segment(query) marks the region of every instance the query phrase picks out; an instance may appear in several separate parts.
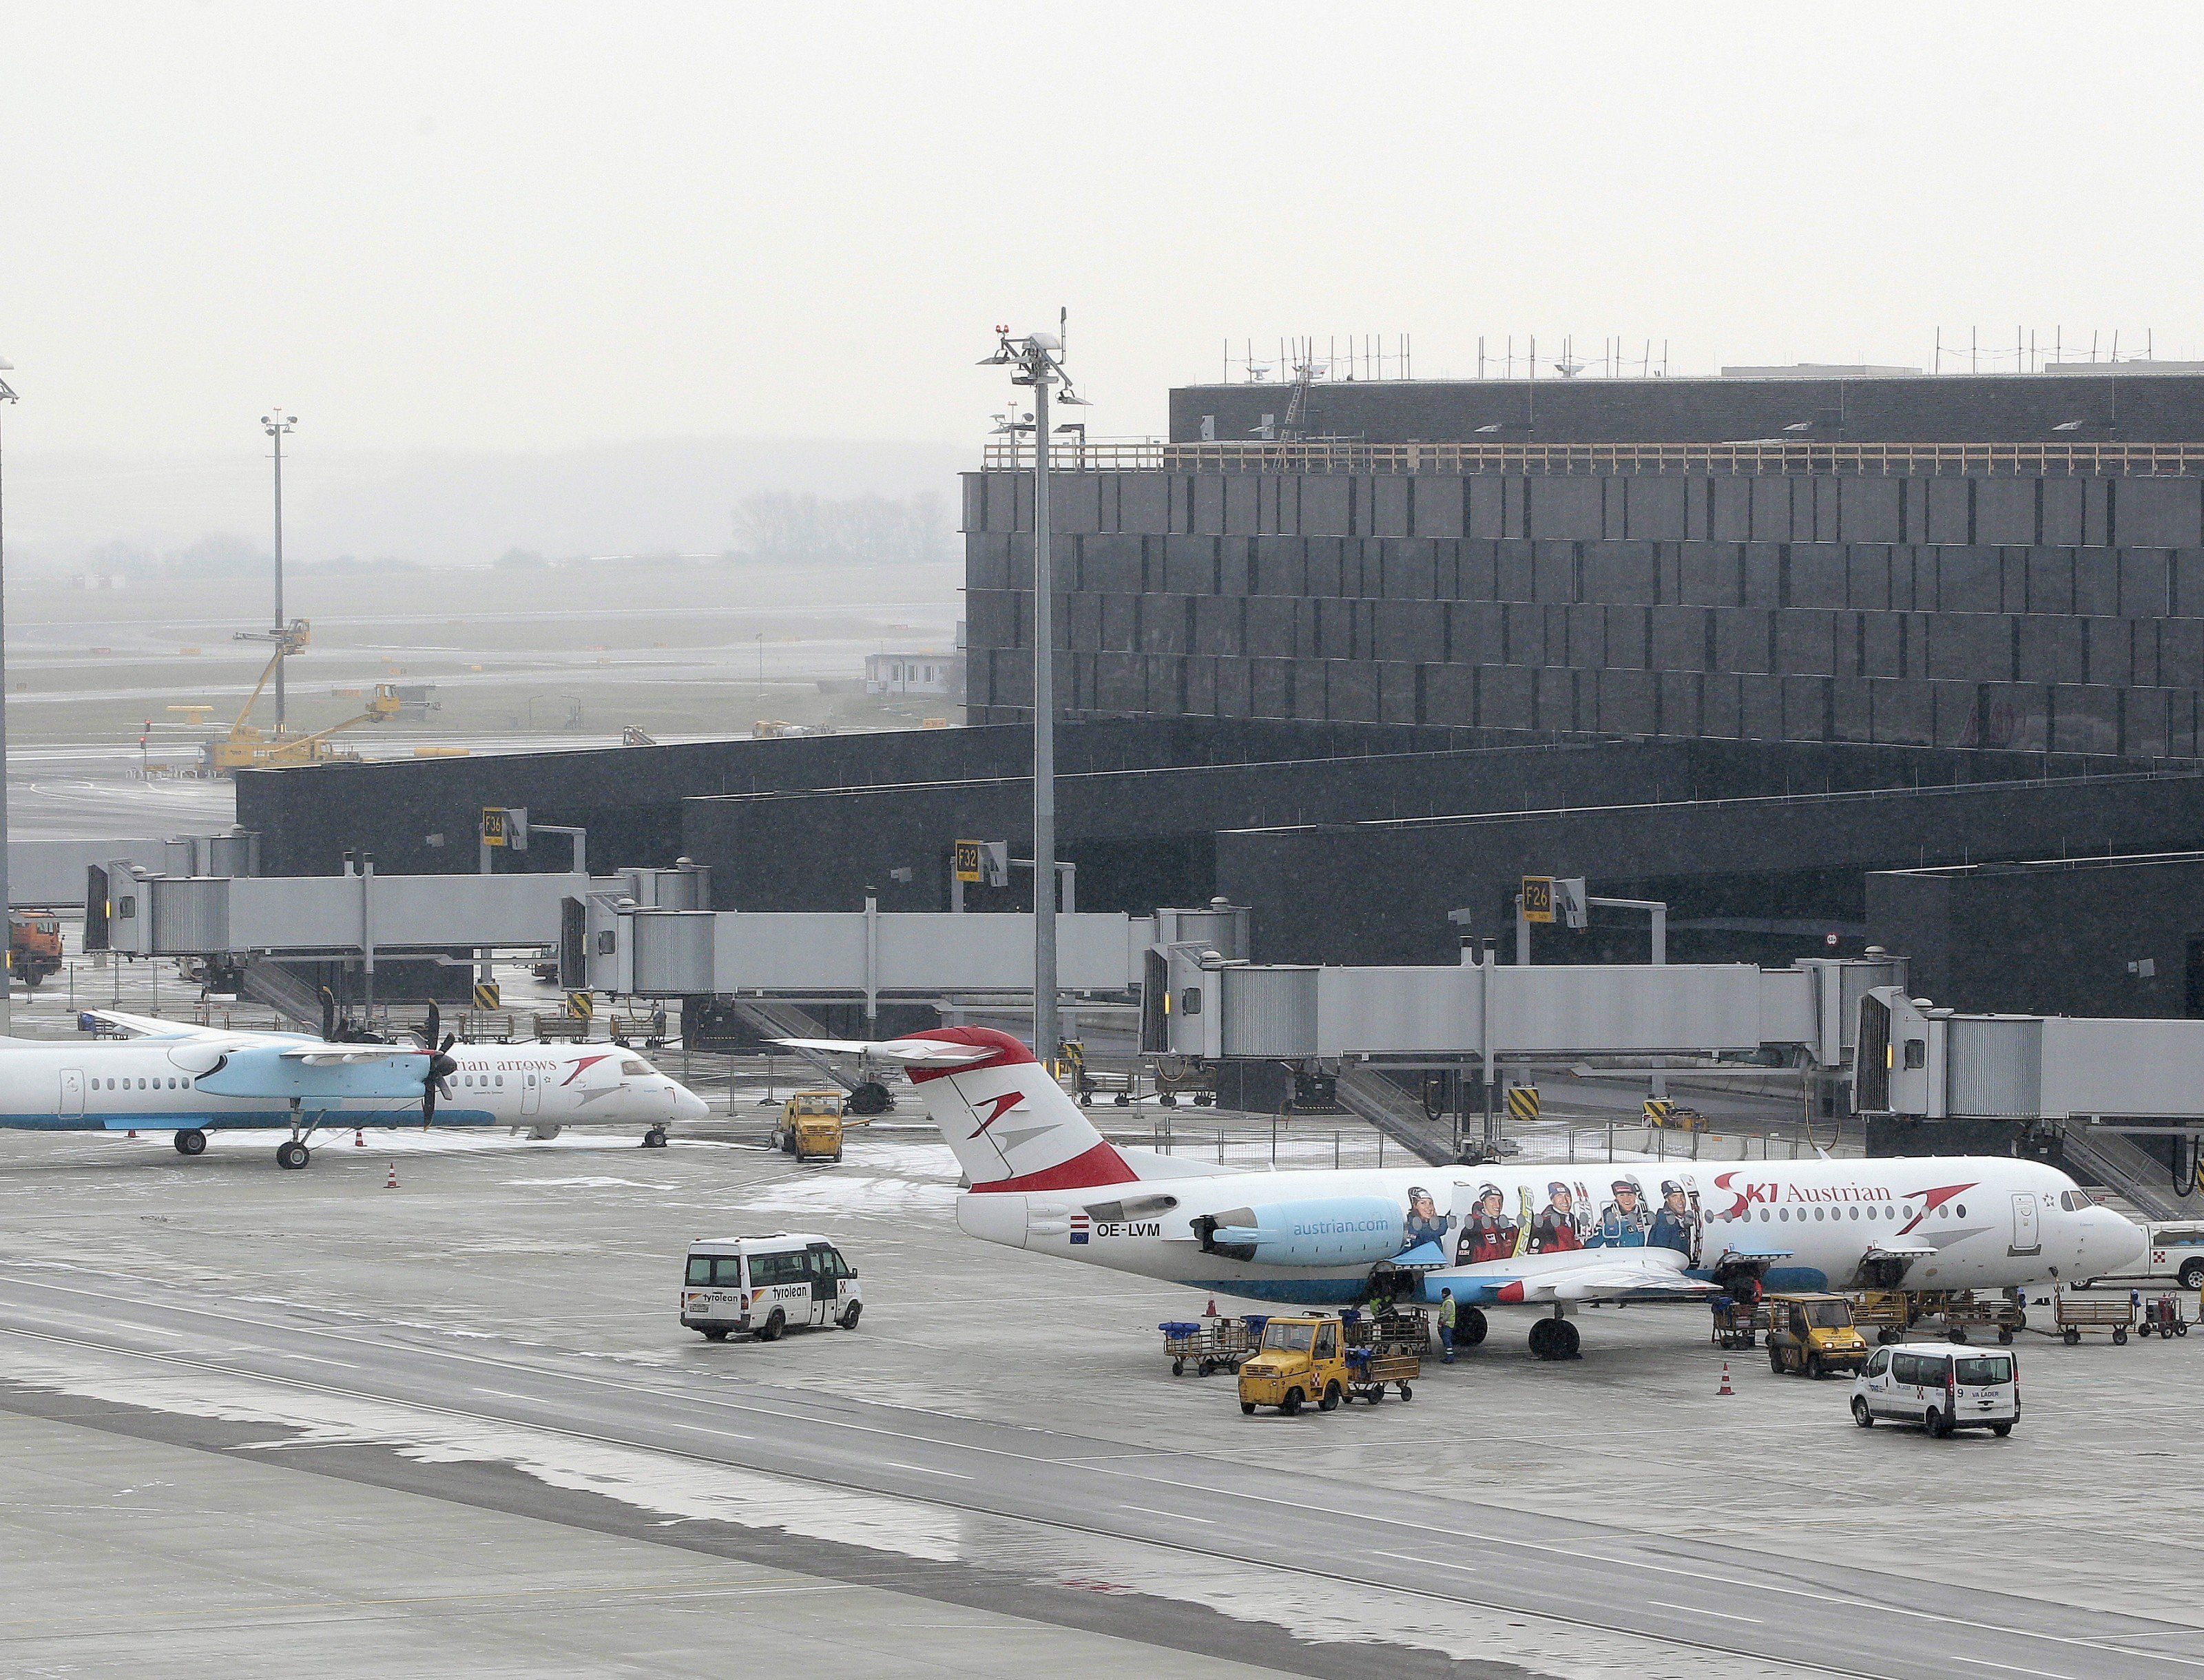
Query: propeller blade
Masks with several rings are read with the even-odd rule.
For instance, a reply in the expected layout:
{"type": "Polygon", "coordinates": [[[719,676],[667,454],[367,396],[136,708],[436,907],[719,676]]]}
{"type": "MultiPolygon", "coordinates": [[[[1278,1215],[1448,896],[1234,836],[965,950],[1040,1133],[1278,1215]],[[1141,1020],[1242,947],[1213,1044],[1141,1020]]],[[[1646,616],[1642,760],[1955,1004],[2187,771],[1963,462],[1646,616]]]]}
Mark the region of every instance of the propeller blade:
{"type": "Polygon", "coordinates": [[[432,1077],[424,1080],[422,1105],[424,1131],[432,1126],[438,1090],[438,1082],[432,1077]]]}
{"type": "Polygon", "coordinates": [[[448,1032],[444,1035],[441,1043],[437,1048],[438,1056],[446,1056],[456,1041],[456,1034],[448,1032]]]}
{"type": "Polygon", "coordinates": [[[434,1047],[438,1040],[441,1026],[441,1013],[437,1003],[432,999],[428,1005],[423,1039],[426,1046],[434,1047]]]}

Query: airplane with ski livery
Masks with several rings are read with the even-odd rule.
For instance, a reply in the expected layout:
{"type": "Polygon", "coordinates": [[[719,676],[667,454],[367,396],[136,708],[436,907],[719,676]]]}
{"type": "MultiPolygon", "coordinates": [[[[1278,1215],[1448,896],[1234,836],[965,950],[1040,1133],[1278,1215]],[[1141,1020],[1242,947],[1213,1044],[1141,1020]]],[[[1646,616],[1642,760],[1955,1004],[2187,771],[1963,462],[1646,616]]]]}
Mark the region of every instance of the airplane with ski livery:
{"type": "Polygon", "coordinates": [[[798,1048],[863,1054],[903,1067],[960,1161],[967,1181],[956,1202],[961,1228],[983,1240],[1223,1294],[1295,1305],[1344,1305],[1378,1291],[1432,1304],[1451,1290],[1465,1345],[1484,1339],[1486,1308],[1532,1309],[1530,1351],[1548,1359],[1577,1352],[1576,1308],[1593,1303],[1690,1299],[1737,1287],[1985,1289],[2087,1279],[2117,1271],[2141,1255],[2145,1233],[2050,1166],[2004,1156],[1232,1171],[1109,1143],[1018,1039],[993,1029],[952,1026],[879,1043],[785,1039],[798,1048]]]}
{"type": "Polygon", "coordinates": [[[643,1126],[646,1145],[663,1144],[669,1125],[702,1119],[704,1102],[634,1051],[616,1044],[538,1043],[456,1045],[431,1005],[425,1030],[413,1043],[382,1043],[347,1036],[341,1027],[325,1025],[323,1036],[232,1030],[99,1010],[91,1017],[131,1036],[78,1042],[0,1039],[0,1129],[50,1131],[170,1131],[180,1155],[201,1155],[210,1131],[284,1130],[290,1134],[276,1149],[278,1166],[294,1170],[308,1166],[316,1133],[367,1127],[515,1127],[547,1138],[568,1126],[643,1126]]]}

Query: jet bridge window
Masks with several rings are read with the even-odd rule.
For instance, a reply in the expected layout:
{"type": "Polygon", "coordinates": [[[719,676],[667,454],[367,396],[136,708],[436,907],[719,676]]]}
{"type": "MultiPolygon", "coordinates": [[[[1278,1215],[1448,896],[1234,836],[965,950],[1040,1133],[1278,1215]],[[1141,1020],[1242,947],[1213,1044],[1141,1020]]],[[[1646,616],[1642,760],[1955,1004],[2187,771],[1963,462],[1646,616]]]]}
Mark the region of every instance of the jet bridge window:
{"type": "Polygon", "coordinates": [[[1909,1071],[1917,1071],[1925,1067],[1925,1040],[1907,1038],[1903,1044],[1903,1066],[1909,1071]]]}

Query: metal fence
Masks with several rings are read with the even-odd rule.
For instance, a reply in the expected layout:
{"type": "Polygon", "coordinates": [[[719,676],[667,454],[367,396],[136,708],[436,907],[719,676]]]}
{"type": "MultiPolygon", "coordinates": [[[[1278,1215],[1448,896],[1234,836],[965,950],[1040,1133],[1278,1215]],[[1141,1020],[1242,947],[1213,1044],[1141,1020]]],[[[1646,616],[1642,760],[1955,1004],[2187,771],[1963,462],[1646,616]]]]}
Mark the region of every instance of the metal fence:
{"type": "MultiPolygon", "coordinates": [[[[2097,442],[1931,443],[1763,441],[1697,443],[1366,442],[1324,440],[1182,443],[1152,440],[1056,442],[1051,448],[1051,470],[1063,472],[1159,471],[1197,474],[1298,473],[1624,475],[1698,474],[1902,476],[1972,475],[2130,477],[2204,474],[2204,442],[2097,442]]],[[[1010,440],[986,446],[985,466],[990,471],[1030,470],[1034,461],[1031,444],[1010,440]]]]}

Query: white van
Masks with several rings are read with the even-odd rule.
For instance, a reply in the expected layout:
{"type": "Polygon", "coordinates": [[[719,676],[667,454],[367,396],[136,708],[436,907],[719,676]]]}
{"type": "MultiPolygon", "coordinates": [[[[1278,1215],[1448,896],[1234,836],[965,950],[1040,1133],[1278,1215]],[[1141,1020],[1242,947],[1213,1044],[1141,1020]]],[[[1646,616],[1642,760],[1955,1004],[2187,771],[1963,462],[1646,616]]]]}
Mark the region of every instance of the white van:
{"type": "Polygon", "coordinates": [[[1879,1419],[1920,1424],[1933,1436],[1946,1437],[1958,1428],[1987,1428],[2000,1438],[2009,1435],[2020,1414],[2017,1356],[2008,1351],[1992,1351],[1946,1343],[1878,1347],[1855,1380],[1851,1410],[1859,1428],[1869,1428],[1879,1419]]]}
{"type": "Polygon", "coordinates": [[[816,1234],[778,1234],[696,1240],[689,1246],[680,1303],[680,1322],[716,1342],[734,1333],[773,1341],[791,1327],[822,1327],[829,1323],[855,1330],[862,1313],[862,1298],[856,1273],[831,1241],[816,1234]]]}

